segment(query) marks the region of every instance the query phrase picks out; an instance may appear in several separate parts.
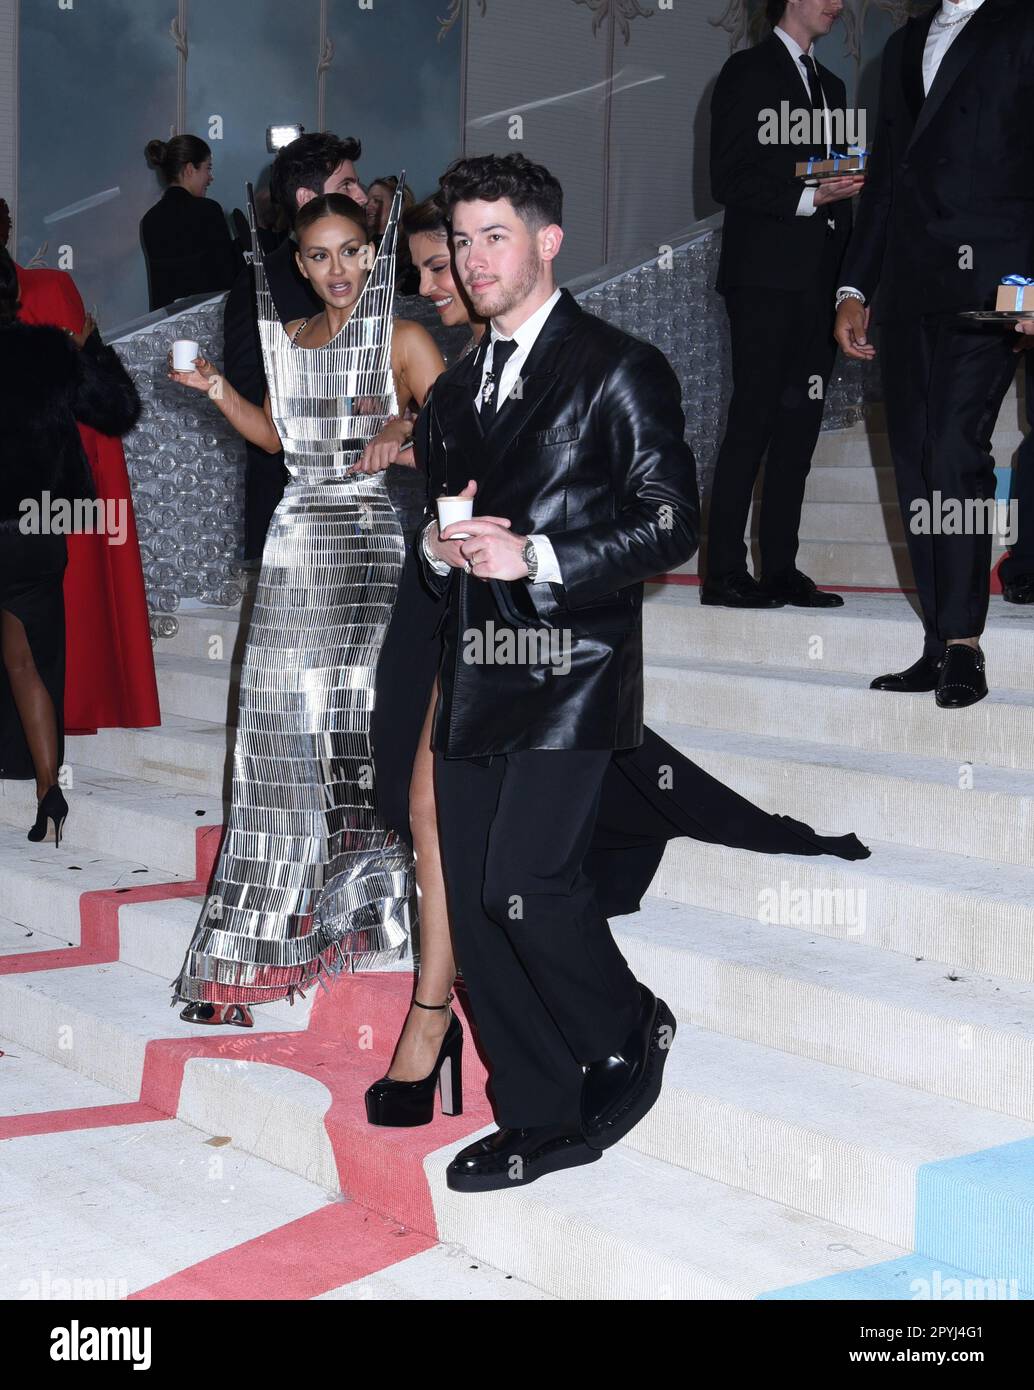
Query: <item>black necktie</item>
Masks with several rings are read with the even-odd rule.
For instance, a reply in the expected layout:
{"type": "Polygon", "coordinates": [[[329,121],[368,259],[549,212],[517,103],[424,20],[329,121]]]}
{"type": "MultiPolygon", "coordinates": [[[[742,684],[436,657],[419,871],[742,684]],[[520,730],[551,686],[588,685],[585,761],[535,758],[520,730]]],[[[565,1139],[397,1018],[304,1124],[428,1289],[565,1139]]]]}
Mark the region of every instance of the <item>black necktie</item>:
{"type": "Polygon", "coordinates": [[[816,64],[813,58],[807,54],[802,54],[799,60],[804,66],[807,74],[809,91],[813,110],[825,110],[825,102],[816,64]]]}
{"type": "Polygon", "coordinates": [[[492,369],[486,374],[479,412],[484,429],[488,429],[494,421],[499,411],[499,387],[506,362],[518,348],[516,339],[508,339],[496,338],[492,346],[492,369]]]}

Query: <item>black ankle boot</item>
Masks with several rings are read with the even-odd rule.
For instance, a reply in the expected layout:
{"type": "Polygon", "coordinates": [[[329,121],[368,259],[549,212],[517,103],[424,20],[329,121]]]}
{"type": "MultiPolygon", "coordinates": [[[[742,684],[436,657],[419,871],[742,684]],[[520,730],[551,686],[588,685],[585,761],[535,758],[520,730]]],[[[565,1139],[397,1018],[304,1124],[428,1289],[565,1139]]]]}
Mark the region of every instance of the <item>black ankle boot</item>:
{"type": "Polygon", "coordinates": [[[63,826],[68,814],[68,806],[59,786],[55,783],[39,802],[36,821],[27,834],[28,841],[39,842],[44,840],[48,832],[48,821],[54,821],[55,847],[59,846],[63,826]]]}
{"type": "MultiPolygon", "coordinates": [[[[393,1080],[385,1076],[371,1085],[364,1096],[369,1124],[394,1127],[411,1127],[430,1123],[434,1115],[434,1096],[436,1084],[439,1090],[442,1114],[453,1116],[462,1115],[462,1088],[461,1067],[463,1032],[459,1019],[453,1014],[441,1045],[436,1063],[427,1077],[414,1081],[393,1080]]],[[[414,999],[412,1003],[421,1009],[448,1009],[454,996],[451,992],[446,1003],[438,1006],[426,1005],[414,999]]]]}

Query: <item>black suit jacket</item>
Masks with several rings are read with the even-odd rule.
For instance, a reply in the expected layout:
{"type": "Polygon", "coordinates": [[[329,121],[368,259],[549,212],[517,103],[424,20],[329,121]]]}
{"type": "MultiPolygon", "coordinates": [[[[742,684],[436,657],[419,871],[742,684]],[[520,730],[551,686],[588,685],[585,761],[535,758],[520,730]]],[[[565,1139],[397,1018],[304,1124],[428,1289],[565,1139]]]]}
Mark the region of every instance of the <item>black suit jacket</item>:
{"type": "Polygon", "coordinates": [[[456,569],[440,577],[423,561],[428,583],[438,592],[449,591],[449,605],[443,627],[442,706],[432,744],[450,757],[475,757],[535,748],[607,749],[636,746],[642,739],[643,674],[641,624],[643,581],[689,560],[697,546],[699,523],[695,461],[686,440],[679,381],[660,350],[581,310],[569,292],[563,290],[524,364],[522,396],[507,400],[486,435],[474,404],[488,341],[438,377],[418,421],[416,447],[428,470],[430,495],[459,491],[470,477],[479,483],[474,513],[509,517],[515,534],[545,533],[554,546],[564,583],[485,582],[456,569]],[[522,658],[477,662],[469,633],[496,634],[505,628],[518,643],[523,629],[536,629],[554,643],[547,660],[522,658]]]}
{"type": "Polygon", "coordinates": [[[214,294],[230,288],[241,264],[241,257],[233,241],[220,204],[205,197],[196,197],[180,185],[169,185],[161,198],[140,220],[140,237],[148,272],[150,310],[161,308],[184,296],[209,292],[214,294]]]}
{"type": "Polygon", "coordinates": [[[883,56],[879,117],[869,171],[840,280],[872,297],[879,285],[878,316],[883,319],[994,306],[995,287],[1009,273],[1034,274],[1034,7],[1026,0],[985,0],[947,50],[929,94],[923,95],[922,66],[924,46],[936,9],[909,22],[889,38],[883,56]]]}
{"type": "MultiPolygon", "coordinates": [[[[799,291],[812,283],[827,241],[827,217],[833,216],[835,262],[839,261],[851,230],[851,203],[847,200],[816,209],[810,217],[796,215],[804,184],[795,175],[795,164],[813,155],[825,157],[825,145],[762,144],[759,139],[761,112],[780,111],[784,101],[791,111],[811,110],[807,92],[794,60],[781,39],[773,33],[756,47],[734,53],[725,63],[712,93],[710,171],[713,198],[726,208],[717,286],[720,293],[735,285],[799,291]]],[[[830,70],[817,64],[828,107],[843,111],[846,106],[846,86],[830,70]]]]}

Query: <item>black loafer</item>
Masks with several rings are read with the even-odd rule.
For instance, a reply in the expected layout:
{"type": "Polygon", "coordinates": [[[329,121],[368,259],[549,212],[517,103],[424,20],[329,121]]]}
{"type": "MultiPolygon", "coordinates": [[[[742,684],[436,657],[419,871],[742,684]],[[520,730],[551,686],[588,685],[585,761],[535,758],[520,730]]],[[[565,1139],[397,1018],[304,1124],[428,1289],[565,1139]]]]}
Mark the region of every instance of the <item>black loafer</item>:
{"type": "Polygon", "coordinates": [[[876,678],[870,683],[870,689],[877,690],[915,693],[932,691],[937,688],[943,656],[934,658],[924,655],[910,667],[900,672],[886,674],[876,678]]]}
{"type": "Polygon", "coordinates": [[[641,1120],[657,1100],[661,1089],[663,1070],[676,1029],[676,1020],[666,1004],[640,983],[641,1003],[639,1018],[619,1052],[587,1066],[582,1095],[582,1130],[587,1144],[602,1151],[617,1142],[641,1120]]]}
{"type": "Polygon", "coordinates": [[[700,603],[704,605],[725,606],[739,608],[773,608],[782,606],[778,599],[764,595],[756,581],[748,574],[742,573],[715,580],[707,579],[701,586],[700,603]]]}
{"type": "Polygon", "coordinates": [[[763,594],[773,598],[781,605],[821,608],[829,608],[843,606],[844,600],[840,594],[819,590],[812,579],[798,570],[787,579],[769,581],[762,579],[760,589],[763,594]]]}
{"type": "Polygon", "coordinates": [[[476,1192],[521,1188],[549,1173],[597,1161],[603,1153],[588,1146],[581,1132],[566,1126],[540,1126],[525,1128],[501,1128],[461,1150],[446,1167],[446,1182],[451,1191],[476,1192]]]}
{"type": "Polygon", "coordinates": [[[981,650],[964,644],[956,643],[948,646],[937,684],[935,698],[937,705],[943,708],[962,708],[976,703],[988,694],[985,672],[985,658],[981,650]]]}
{"type": "Polygon", "coordinates": [[[1034,603],[1034,574],[1028,574],[1003,583],[1002,593],[1005,601],[1017,604],[1029,604],[1034,603]]]}

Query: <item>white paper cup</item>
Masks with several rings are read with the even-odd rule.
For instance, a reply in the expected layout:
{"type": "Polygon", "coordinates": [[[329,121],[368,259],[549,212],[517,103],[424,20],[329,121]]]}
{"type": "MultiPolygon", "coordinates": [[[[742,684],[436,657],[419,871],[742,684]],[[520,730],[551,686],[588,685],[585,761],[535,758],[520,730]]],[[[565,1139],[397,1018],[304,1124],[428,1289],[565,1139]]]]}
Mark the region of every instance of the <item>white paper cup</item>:
{"type": "MultiPolygon", "coordinates": [[[[474,498],[439,496],[437,502],[439,533],[452,523],[472,518],[474,498]]],[[[455,533],[448,539],[455,539],[468,538],[464,533],[455,533]]]]}
{"type": "Polygon", "coordinates": [[[172,345],[173,369],[179,372],[190,372],[194,370],[196,358],[200,355],[198,342],[190,340],[175,340],[172,345]]]}

